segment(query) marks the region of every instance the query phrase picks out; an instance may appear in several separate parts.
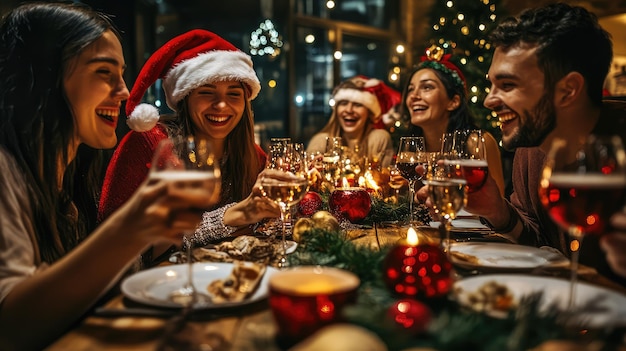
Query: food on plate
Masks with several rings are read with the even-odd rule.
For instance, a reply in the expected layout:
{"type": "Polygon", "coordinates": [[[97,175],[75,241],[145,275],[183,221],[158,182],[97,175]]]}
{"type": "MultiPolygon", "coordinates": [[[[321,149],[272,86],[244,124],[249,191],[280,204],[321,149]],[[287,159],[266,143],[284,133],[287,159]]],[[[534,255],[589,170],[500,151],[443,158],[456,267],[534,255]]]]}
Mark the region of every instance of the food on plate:
{"type": "Polygon", "coordinates": [[[461,288],[457,288],[456,295],[459,296],[464,293],[465,294],[464,299],[471,308],[480,312],[495,312],[506,313],[515,306],[515,301],[512,293],[506,286],[495,281],[488,281],[480,287],[477,291],[471,292],[463,292],[461,288]]]}
{"type": "Polygon", "coordinates": [[[479,258],[473,255],[470,255],[462,252],[456,251],[451,250],[450,252],[453,261],[460,261],[474,265],[478,265],[479,263],[479,258]]]}
{"type": "Polygon", "coordinates": [[[212,302],[217,304],[229,302],[241,302],[255,291],[264,274],[266,269],[266,265],[252,262],[242,261],[233,261],[233,268],[228,276],[222,279],[218,279],[213,281],[206,287],[211,297],[212,302]]]}
{"type": "Polygon", "coordinates": [[[195,260],[204,261],[232,262],[236,260],[260,262],[266,263],[272,261],[281,252],[281,243],[264,240],[251,236],[243,236],[238,237],[231,241],[223,242],[209,248],[199,248],[194,251],[195,260]]]}

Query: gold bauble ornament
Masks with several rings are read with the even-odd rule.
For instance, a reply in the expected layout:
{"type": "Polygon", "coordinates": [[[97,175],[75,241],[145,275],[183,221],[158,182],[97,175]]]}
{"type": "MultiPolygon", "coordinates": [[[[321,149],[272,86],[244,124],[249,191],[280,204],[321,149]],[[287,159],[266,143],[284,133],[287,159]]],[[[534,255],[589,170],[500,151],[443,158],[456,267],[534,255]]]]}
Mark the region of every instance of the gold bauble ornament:
{"type": "Polygon", "coordinates": [[[299,218],[294,225],[292,232],[293,240],[300,243],[300,238],[301,240],[303,234],[307,231],[314,228],[315,223],[312,219],[308,218],[299,218]]]}
{"type": "Polygon", "coordinates": [[[339,222],[330,212],[326,211],[319,211],[314,214],[311,218],[315,223],[314,225],[316,229],[317,228],[323,229],[330,232],[339,231],[341,228],[339,222]]]}

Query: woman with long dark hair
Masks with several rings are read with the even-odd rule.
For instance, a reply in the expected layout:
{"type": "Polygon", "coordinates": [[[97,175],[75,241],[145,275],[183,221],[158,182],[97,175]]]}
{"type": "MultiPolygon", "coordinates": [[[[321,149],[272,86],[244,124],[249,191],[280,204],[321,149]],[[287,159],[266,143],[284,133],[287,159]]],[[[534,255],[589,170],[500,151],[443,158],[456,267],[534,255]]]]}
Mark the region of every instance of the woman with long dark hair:
{"type": "Polygon", "coordinates": [[[210,206],[218,200],[210,189],[200,189],[175,195],[168,191],[170,183],[164,181],[143,184],[127,204],[94,230],[95,196],[99,190],[94,171],[99,159],[96,149],[113,148],[118,140],[115,131],[121,103],[130,96],[123,77],[125,64],[119,35],[108,18],[81,5],[42,3],[30,3],[18,7],[8,13],[0,23],[0,159],[0,297],[0,350],[41,349],[79,319],[133,264],[146,247],[159,242],[180,243],[183,231],[194,229],[201,218],[192,209],[210,206]]]}

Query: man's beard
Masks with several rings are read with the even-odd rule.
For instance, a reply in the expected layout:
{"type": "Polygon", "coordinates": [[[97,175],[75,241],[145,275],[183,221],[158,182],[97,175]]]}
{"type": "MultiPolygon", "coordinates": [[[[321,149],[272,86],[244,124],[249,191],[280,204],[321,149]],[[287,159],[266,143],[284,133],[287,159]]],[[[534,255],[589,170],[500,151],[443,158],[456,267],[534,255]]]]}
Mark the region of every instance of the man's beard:
{"type": "Polygon", "coordinates": [[[551,94],[545,94],[534,108],[534,112],[524,111],[520,119],[519,129],[509,142],[504,145],[505,149],[510,150],[520,147],[534,147],[539,146],[554,129],[556,125],[556,117],[551,94]]]}

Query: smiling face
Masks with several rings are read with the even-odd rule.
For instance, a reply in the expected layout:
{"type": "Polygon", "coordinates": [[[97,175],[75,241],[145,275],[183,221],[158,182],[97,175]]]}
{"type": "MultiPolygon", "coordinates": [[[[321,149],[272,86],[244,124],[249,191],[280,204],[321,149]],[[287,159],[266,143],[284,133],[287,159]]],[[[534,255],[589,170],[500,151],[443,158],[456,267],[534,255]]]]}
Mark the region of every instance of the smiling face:
{"type": "Polygon", "coordinates": [[[370,110],[364,105],[360,103],[347,100],[341,100],[337,102],[336,109],[336,113],[339,123],[344,134],[347,138],[356,139],[361,135],[371,114],[370,110]]]}
{"type": "Polygon", "coordinates": [[[414,73],[410,80],[408,85],[405,103],[411,120],[411,124],[418,126],[424,129],[434,125],[441,126],[444,130],[448,123],[451,111],[457,108],[460,102],[457,94],[452,98],[449,97],[442,82],[432,68],[423,68],[414,73]]]}
{"type": "Polygon", "coordinates": [[[112,31],[106,31],[100,38],[85,48],[79,56],[68,62],[68,68],[64,75],[64,89],[76,123],[75,147],[82,143],[94,148],[101,149],[114,147],[117,143],[116,128],[122,101],[126,100],[130,96],[123,77],[125,65],[121,43],[112,31]]]}
{"type": "Polygon", "coordinates": [[[488,76],[492,84],[491,89],[484,103],[486,107],[497,113],[501,126],[503,147],[509,150],[519,147],[539,146],[549,133],[553,130],[556,123],[556,117],[551,95],[546,89],[544,83],[544,73],[539,69],[536,53],[537,47],[534,45],[521,43],[506,49],[497,48],[494,53],[488,76]]]}
{"type": "Polygon", "coordinates": [[[191,92],[187,99],[189,113],[196,131],[214,142],[223,142],[225,139],[241,120],[245,109],[246,98],[244,93],[244,89],[241,82],[236,81],[224,81],[210,83],[195,89],[191,92]]]}

